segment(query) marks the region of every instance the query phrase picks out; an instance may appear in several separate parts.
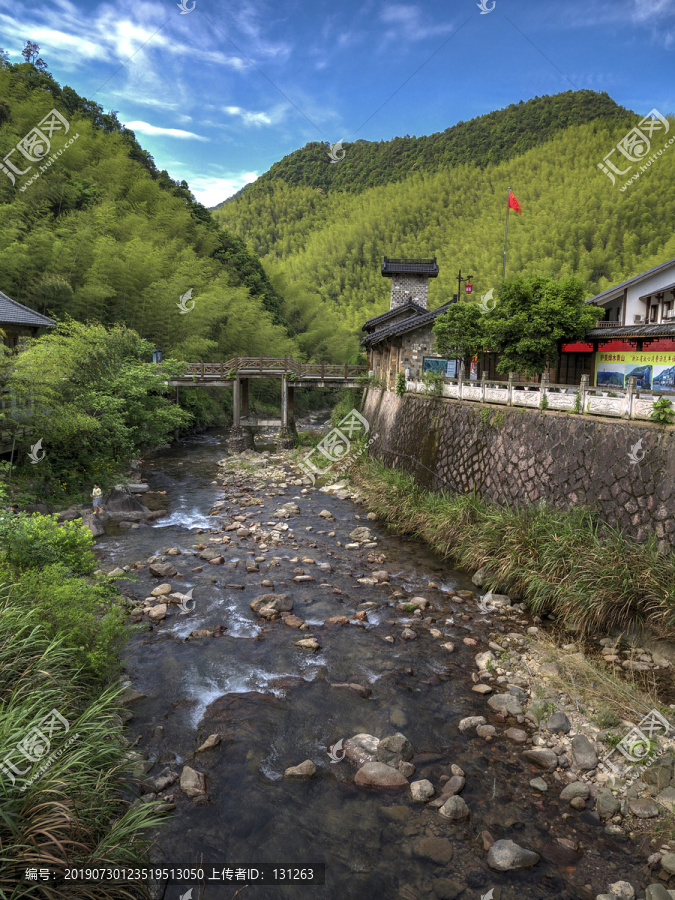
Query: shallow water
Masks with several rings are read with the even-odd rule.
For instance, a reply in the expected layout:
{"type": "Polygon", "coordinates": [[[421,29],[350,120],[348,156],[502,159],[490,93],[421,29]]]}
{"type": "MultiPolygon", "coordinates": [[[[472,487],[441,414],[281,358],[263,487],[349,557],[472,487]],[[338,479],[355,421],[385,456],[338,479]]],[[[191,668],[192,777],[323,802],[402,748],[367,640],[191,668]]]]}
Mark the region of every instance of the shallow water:
{"type": "MultiPolygon", "coordinates": [[[[608,839],[593,812],[576,812],[560,802],[553,777],[546,776],[551,790],[542,797],[528,783],[538,772],[519,758],[519,751],[498,735],[492,742],[458,732],[458,721],[466,715],[491,715],[485,700],[471,691],[474,653],[485,648],[486,630],[496,627],[471,604],[454,603],[446,592],[473,588],[468,575],[454,571],[418,543],[390,535],[377,523],[365,522],[365,508],[316,491],[302,495],[298,486],[236,492],[263,501],[263,505],[239,508],[227,488],[212,483],[225,450],[225,432],[189,439],[145,463],[142,474],[153,490],[166,490],[170,516],[130,531],[114,527],[98,542],[105,566],[126,565],[178,546],[183,555],[169,558],[184,577],[169,579],[176,591],[194,590],[195,609],[186,616],[171,606],[166,621],[132,639],[125,667],[135,687],[147,697],[133,705],[128,732],[138,751],[158,761],[151,775],[187,764],[206,774],[209,803],[197,806],[173,786],[176,809],[162,830],[156,864],[193,867],[201,862],[221,868],[272,863],[285,867],[326,863],[326,886],[247,886],[241,898],[343,898],[347,900],[480,898],[494,887],[494,900],[592,897],[620,878],[644,886],[644,861],[632,858],[633,847],[608,839]],[[465,770],[467,783],[462,795],[472,813],[469,821],[459,825],[442,818],[437,810],[411,803],[408,793],[370,793],[355,787],[350,762],[331,763],[328,747],[361,731],[383,737],[401,730],[415,747],[415,780],[427,778],[437,787],[454,762],[465,770]],[[217,535],[196,532],[231,522],[231,515],[246,515],[246,522],[269,522],[279,505],[294,498],[302,512],[289,518],[284,545],[261,552],[251,537],[223,545],[224,565],[213,567],[192,556],[193,546],[217,535]],[[543,860],[532,870],[499,874],[488,869],[480,835],[483,830],[540,852],[543,860]],[[294,597],[294,613],[310,625],[310,632],[257,620],[249,606],[251,599],[273,589],[259,586],[264,578],[294,597]],[[419,620],[397,611],[389,597],[395,587],[427,597],[441,614],[436,624],[457,647],[451,655],[429,636],[419,620]],[[352,615],[365,600],[381,604],[362,626],[321,627],[328,616],[352,615]],[[365,523],[378,538],[377,550],[344,550],[350,530],[365,523]],[[284,768],[312,758],[318,773],[311,781],[283,780],[284,768]],[[392,574],[390,585],[360,585],[356,579],[384,567],[392,574]],[[226,625],[223,637],[185,641],[191,630],[226,625]],[[195,748],[216,731],[222,735],[220,746],[193,757],[195,748]],[[322,650],[313,653],[294,647],[295,640],[312,635],[318,639],[322,650]],[[356,682],[372,690],[369,700],[331,683],[356,682]],[[556,836],[579,841],[583,854],[562,853],[556,836]],[[333,573],[318,572],[315,565],[289,561],[296,556],[332,564],[333,573]],[[406,621],[417,630],[417,640],[404,643],[399,635],[406,621]],[[294,584],[293,570],[300,567],[317,581],[294,584]],[[207,516],[215,499],[227,497],[221,516],[207,516]],[[260,555],[259,572],[247,574],[244,562],[260,555]],[[318,518],[324,507],[332,511],[335,522],[318,518]],[[463,644],[466,635],[478,639],[478,648],[463,644]]],[[[192,898],[230,900],[245,882],[194,887],[192,898]]],[[[158,582],[145,569],[132,587],[136,597],[145,597],[158,582]]],[[[186,886],[167,885],[165,898],[180,900],[186,886]]]]}

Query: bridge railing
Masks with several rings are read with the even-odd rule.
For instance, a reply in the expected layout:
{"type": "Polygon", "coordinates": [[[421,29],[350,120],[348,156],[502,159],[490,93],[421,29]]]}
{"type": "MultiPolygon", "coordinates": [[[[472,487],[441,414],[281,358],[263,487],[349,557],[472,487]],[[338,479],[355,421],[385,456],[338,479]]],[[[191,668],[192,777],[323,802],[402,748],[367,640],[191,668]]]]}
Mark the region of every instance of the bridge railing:
{"type": "Polygon", "coordinates": [[[320,380],[325,378],[336,379],[353,380],[366,374],[368,366],[344,364],[337,365],[324,363],[316,364],[305,364],[291,357],[237,357],[218,363],[189,363],[184,378],[232,380],[235,374],[242,376],[257,374],[274,377],[280,375],[290,375],[300,379],[320,380]]]}

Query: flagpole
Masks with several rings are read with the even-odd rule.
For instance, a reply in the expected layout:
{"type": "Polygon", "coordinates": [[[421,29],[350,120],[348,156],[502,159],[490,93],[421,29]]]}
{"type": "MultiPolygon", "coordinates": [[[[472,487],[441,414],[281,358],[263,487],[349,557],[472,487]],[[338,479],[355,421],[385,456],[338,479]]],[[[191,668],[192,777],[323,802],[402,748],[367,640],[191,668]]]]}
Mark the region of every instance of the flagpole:
{"type": "Polygon", "coordinates": [[[511,193],[511,189],[509,186],[507,197],[506,225],[505,232],[505,239],[503,259],[503,268],[502,277],[504,280],[505,276],[507,249],[508,231],[509,213],[510,207],[509,202],[511,193]]]}

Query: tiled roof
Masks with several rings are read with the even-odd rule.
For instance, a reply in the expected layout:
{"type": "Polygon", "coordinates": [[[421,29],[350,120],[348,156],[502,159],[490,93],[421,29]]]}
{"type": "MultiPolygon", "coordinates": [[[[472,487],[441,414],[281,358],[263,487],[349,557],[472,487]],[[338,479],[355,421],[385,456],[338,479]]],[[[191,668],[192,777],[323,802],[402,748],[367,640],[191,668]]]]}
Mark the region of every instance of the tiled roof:
{"type": "Polygon", "coordinates": [[[602,303],[604,300],[609,299],[631,285],[636,284],[660,271],[671,267],[675,268],[675,259],[658,265],[644,272],[598,294],[586,301],[588,303],[602,303]]]}
{"type": "Polygon", "coordinates": [[[412,316],[400,322],[386,326],[366,336],[361,343],[364,345],[373,345],[390,337],[423,327],[447,310],[450,304],[449,302],[434,310],[427,312],[422,315],[416,316],[412,316]]]}
{"type": "Polygon", "coordinates": [[[384,257],[384,261],[381,268],[381,274],[386,277],[396,274],[415,274],[426,275],[429,277],[437,277],[439,273],[439,268],[437,264],[436,257],[432,258],[392,258],[384,257]]]}
{"type": "Polygon", "coordinates": [[[370,319],[365,322],[362,328],[363,331],[373,330],[374,327],[401,313],[408,310],[414,315],[426,313],[427,309],[411,300],[404,304],[389,310],[384,313],[370,319]]]}
{"type": "Polygon", "coordinates": [[[56,322],[48,317],[38,313],[10,298],[0,291],[0,327],[3,324],[19,324],[34,327],[48,327],[55,326],[56,322]]]}
{"type": "Polygon", "coordinates": [[[633,337],[637,339],[653,338],[657,338],[661,336],[671,336],[675,335],[675,323],[664,323],[660,324],[642,324],[622,326],[592,328],[586,335],[586,339],[601,340],[614,338],[618,337],[625,338],[633,337]]]}

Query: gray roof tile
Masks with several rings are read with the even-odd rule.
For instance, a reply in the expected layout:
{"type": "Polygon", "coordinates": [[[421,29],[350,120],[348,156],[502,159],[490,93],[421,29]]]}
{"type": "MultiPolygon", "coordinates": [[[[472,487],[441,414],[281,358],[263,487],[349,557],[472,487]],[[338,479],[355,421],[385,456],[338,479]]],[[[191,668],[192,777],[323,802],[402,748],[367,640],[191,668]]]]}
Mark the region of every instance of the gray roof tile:
{"type": "Polygon", "coordinates": [[[18,324],[33,327],[48,327],[55,326],[56,322],[50,318],[39,313],[13,300],[0,291],[0,327],[4,324],[18,324]]]}

